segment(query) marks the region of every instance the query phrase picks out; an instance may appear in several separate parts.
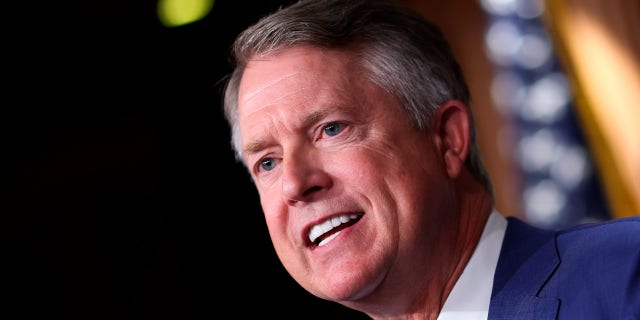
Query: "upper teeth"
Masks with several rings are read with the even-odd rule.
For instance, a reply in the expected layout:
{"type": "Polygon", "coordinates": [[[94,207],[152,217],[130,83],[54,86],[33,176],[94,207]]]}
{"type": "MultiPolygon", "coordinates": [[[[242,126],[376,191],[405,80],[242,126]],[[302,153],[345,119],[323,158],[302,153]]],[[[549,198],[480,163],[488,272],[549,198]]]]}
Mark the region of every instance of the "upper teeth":
{"type": "Polygon", "coordinates": [[[309,235],[309,239],[312,243],[322,235],[328,232],[334,228],[353,219],[357,219],[358,216],[355,214],[345,214],[328,219],[322,223],[314,226],[310,229],[309,235]]]}

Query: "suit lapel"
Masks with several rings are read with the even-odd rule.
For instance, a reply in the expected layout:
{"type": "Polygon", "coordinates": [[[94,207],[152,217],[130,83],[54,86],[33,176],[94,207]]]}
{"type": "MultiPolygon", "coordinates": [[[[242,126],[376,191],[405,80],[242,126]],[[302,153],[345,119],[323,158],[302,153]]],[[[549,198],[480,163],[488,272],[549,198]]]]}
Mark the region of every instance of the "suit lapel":
{"type": "Polygon", "coordinates": [[[538,294],[559,264],[559,259],[556,249],[555,237],[553,232],[532,227],[513,217],[508,217],[508,224],[495,275],[488,319],[556,319],[559,304],[559,300],[554,298],[539,297],[538,294]]]}

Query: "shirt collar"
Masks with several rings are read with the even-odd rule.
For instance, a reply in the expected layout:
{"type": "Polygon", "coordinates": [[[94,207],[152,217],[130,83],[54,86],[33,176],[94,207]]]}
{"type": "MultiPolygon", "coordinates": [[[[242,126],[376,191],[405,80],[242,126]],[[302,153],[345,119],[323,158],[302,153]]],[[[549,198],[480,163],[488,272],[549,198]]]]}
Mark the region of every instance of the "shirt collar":
{"type": "Polygon", "coordinates": [[[493,210],[488,219],[479,241],[470,259],[446,300],[444,305],[438,317],[438,320],[467,320],[471,319],[476,320],[487,319],[491,294],[493,285],[493,279],[507,225],[507,219],[495,210],[493,210]]]}

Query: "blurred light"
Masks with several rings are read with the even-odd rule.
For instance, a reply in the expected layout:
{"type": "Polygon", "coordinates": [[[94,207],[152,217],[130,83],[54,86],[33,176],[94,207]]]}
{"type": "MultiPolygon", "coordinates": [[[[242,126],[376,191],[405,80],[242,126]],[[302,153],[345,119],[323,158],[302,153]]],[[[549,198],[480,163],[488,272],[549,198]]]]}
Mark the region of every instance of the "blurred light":
{"type": "Polygon", "coordinates": [[[514,12],[516,4],[514,0],[481,0],[480,2],[483,9],[487,12],[494,15],[508,15],[514,12]]]}
{"type": "Polygon", "coordinates": [[[540,172],[547,169],[554,160],[554,156],[556,148],[556,139],[549,129],[544,128],[537,131],[535,134],[523,137],[520,141],[518,145],[520,165],[527,172],[540,172]]]}
{"type": "Polygon", "coordinates": [[[539,35],[531,33],[532,34],[527,34],[522,37],[522,43],[519,49],[518,61],[521,66],[527,69],[535,69],[540,67],[548,61],[551,55],[551,45],[548,39],[539,35]]]}
{"type": "Polygon", "coordinates": [[[486,35],[486,46],[489,51],[489,56],[492,60],[494,62],[499,65],[508,65],[513,63],[514,61],[522,40],[520,33],[516,25],[506,20],[501,21],[496,21],[491,24],[486,35]]]}
{"type": "MultiPolygon", "coordinates": [[[[581,143],[582,139],[576,126],[571,108],[573,98],[570,85],[562,71],[555,55],[553,43],[542,21],[545,8],[545,0],[478,0],[490,19],[484,38],[487,56],[495,64],[497,72],[491,82],[490,93],[496,110],[506,117],[512,118],[514,122],[498,132],[498,151],[502,157],[514,158],[522,175],[524,190],[523,206],[526,219],[535,225],[554,228],[573,225],[591,216],[602,216],[602,200],[586,192],[597,191],[588,150],[581,143]]],[[[593,58],[589,65],[598,66],[598,60],[593,58]]]]}
{"type": "Polygon", "coordinates": [[[524,192],[524,198],[525,214],[528,220],[537,225],[544,226],[552,226],[559,220],[562,210],[566,204],[567,198],[562,189],[554,182],[550,180],[544,180],[531,187],[527,188],[524,192]]]}
{"type": "Polygon", "coordinates": [[[551,164],[550,175],[554,180],[562,184],[565,189],[573,189],[579,186],[580,183],[584,181],[589,174],[591,169],[588,162],[586,150],[582,146],[574,145],[563,149],[556,161],[551,164]]]}
{"type": "Polygon", "coordinates": [[[511,115],[522,102],[526,91],[525,85],[520,77],[517,73],[510,71],[500,71],[493,79],[491,85],[491,95],[494,102],[499,111],[504,115],[511,115]]]}
{"type": "Polygon", "coordinates": [[[214,4],[214,0],[159,0],[157,8],[158,16],[159,19],[162,24],[167,27],[174,27],[188,24],[199,20],[206,16],[211,10],[214,4]]]}
{"type": "Polygon", "coordinates": [[[526,101],[521,111],[521,117],[526,120],[531,121],[535,121],[548,124],[558,120],[566,109],[571,97],[567,81],[564,75],[558,72],[554,72],[549,74],[532,84],[527,95],[526,101]]]}
{"type": "Polygon", "coordinates": [[[537,18],[543,13],[544,9],[544,0],[516,0],[515,7],[515,11],[518,16],[523,19],[530,19],[537,18]]]}

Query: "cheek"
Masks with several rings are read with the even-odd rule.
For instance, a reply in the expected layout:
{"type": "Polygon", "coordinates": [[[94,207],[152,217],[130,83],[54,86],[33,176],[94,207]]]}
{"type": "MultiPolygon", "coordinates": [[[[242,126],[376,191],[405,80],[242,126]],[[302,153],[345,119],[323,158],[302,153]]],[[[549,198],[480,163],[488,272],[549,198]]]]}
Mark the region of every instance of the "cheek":
{"type": "Polygon", "coordinates": [[[372,157],[361,151],[356,152],[344,152],[339,156],[327,162],[326,169],[336,182],[349,192],[363,193],[368,196],[371,191],[382,187],[382,174],[384,161],[380,161],[378,157],[372,157]]]}
{"type": "Polygon", "coordinates": [[[265,219],[272,245],[280,261],[288,272],[296,278],[301,278],[297,275],[303,274],[308,269],[303,258],[299,256],[299,252],[296,248],[300,245],[296,240],[295,234],[291,232],[291,222],[289,218],[289,213],[288,208],[281,199],[279,195],[274,195],[270,194],[262,197],[261,203],[265,219]]]}
{"type": "Polygon", "coordinates": [[[273,191],[276,190],[272,188],[270,189],[259,189],[260,204],[269,233],[274,242],[281,238],[286,236],[286,230],[288,222],[287,208],[285,204],[282,200],[281,194],[273,191]]]}
{"type": "Polygon", "coordinates": [[[346,170],[345,174],[352,176],[352,181],[364,190],[369,190],[371,194],[378,194],[382,197],[390,197],[399,211],[409,211],[422,210],[425,202],[442,187],[443,179],[443,173],[442,163],[438,162],[428,142],[422,141],[413,141],[413,143],[406,143],[395,145],[386,145],[364,148],[345,164],[352,171],[346,170]]]}
{"type": "Polygon", "coordinates": [[[398,197],[395,193],[400,192],[405,186],[406,174],[398,164],[398,162],[393,160],[389,152],[381,152],[381,149],[368,148],[358,148],[357,151],[349,153],[342,153],[341,158],[333,162],[331,169],[332,174],[346,192],[363,200],[368,204],[370,210],[387,212],[388,213],[397,211],[397,205],[395,202],[398,197]]]}
{"type": "Polygon", "coordinates": [[[279,228],[284,228],[287,218],[286,209],[282,200],[280,196],[272,193],[260,192],[260,202],[261,206],[268,228],[275,230],[279,228]]]}
{"type": "Polygon", "coordinates": [[[369,189],[379,188],[385,185],[401,183],[416,173],[414,172],[416,163],[413,159],[408,159],[407,153],[400,150],[393,146],[383,145],[369,146],[371,145],[361,145],[344,154],[339,161],[335,161],[335,166],[341,177],[347,177],[354,185],[369,189]]]}
{"type": "MultiPolygon", "coordinates": [[[[288,231],[289,224],[288,217],[285,210],[281,210],[267,205],[263,205],[264,215],[271,242],[279,258],[285,263],[291,259],[290,257],[293,253],[292,248],[293,250],[292,240],[288,231]]],[[[289,266],[287,266],[288,270],[289,266]]]]}

